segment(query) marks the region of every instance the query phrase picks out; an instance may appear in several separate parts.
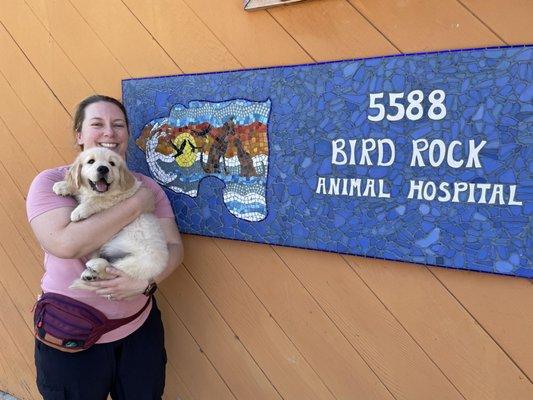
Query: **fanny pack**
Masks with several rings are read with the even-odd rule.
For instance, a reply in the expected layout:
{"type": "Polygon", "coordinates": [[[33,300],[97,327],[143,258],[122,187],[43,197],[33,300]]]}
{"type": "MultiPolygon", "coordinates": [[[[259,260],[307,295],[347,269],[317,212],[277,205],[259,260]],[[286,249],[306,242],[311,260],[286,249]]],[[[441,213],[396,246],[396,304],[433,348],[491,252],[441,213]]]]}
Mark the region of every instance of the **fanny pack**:
{"type": "Polygon", "coordinates": [[[61,351],[73,353],[88,349],[99,340],[102,335],[134,320],[148,307],[151,297],[148,298],[146,303],[136,314],[120,319],[108,319],[102,312],[91,306],[66,296],[55,293],[43,293],[34,307],[34,327],[36,339],[61,351]]]}

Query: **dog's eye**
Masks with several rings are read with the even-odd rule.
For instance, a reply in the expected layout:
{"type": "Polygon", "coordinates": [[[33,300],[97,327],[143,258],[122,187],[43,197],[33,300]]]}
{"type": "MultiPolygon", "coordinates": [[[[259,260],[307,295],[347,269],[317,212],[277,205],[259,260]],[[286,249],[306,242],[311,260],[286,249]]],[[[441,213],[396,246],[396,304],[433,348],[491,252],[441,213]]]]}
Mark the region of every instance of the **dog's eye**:
{"type": "Polygon", "coordinates": [[[112,161],[110,161],[110,165],[113,166],[115,166],[115,163],[112,161]]]}
{"type": "Polygon", "coordinates": [[[87,163],[90,164],[92,164],[96,161],[94,159],[90,159],[87,163]]]}

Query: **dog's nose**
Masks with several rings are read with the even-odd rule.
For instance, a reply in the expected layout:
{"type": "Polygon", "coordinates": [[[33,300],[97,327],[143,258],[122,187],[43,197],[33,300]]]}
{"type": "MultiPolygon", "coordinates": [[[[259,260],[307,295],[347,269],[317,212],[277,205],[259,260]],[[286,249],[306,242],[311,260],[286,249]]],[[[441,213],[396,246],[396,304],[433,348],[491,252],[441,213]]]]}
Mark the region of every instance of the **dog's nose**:
{"type": "Polygon", "coordinates": [[[109,168],[105,166],[100,166],[97,168],[97,172],[101,174],[107,174],[109,172],[109,168]]]}

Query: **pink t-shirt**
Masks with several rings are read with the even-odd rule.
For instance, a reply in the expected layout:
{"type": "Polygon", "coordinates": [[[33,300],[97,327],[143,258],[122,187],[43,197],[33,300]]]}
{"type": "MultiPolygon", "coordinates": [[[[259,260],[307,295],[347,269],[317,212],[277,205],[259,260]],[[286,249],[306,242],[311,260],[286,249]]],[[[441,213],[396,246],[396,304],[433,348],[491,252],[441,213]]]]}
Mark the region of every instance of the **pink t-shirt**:
{"type": "MultiPolygon", "coordinates": [[[[142,308],[146,301],[146,296],[141,294],[133,297],[128,300],[119,301],[115,300],[111,301],[88,290],[69,289],[70,284],[76,279],[78,279],[85,268],[84,263],[87,259],[62,259],[44,251],[44,264],[45,272],[41,282],[42,292],[53,292],[68,296],[88,304],[101,311],[109,318],[113,319],[126,317],[132,315],[142,308]]],[[[69,167],[65,166],[41,172],[33,181],[28,192],[26,204],[28,221],[50,210],[63,207],[76,207],[78,202],[72,197],[64,197],[56,195],[52,189],[54,183],[63,180],[69,167]]],[[[174,218],[174,213],[164,192],[154,180],[138,173],[133,173],[141,182],[155,194],[155,209],[154,214],[159,218],[174,218]]],[[[122,339],[136,330],[144,323],[151,309],[151,303],[142,314],[131,322],[103,335],[97,343],[106,343],[122,339]]]]}

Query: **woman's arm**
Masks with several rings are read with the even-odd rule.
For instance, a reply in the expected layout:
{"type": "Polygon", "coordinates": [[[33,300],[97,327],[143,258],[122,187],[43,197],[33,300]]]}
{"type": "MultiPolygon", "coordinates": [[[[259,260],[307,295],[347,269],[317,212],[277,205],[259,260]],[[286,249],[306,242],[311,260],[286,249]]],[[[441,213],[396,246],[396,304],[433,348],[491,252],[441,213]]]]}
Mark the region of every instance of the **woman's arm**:
{"type": "Polygon", "coordinates": [[[62,207],[45,212],[31,220],[31,225],[37,239],[47,252],[61,258],[80,258],[99,248],[124,227],[137,218],[141,213],[154,211],[154,195],[149,189],[141,187],[134,196],[104,211],[93,215],[85,220],[77,222],[70,222],[70,214],[73,209],[72,207],[62,207]]]}

